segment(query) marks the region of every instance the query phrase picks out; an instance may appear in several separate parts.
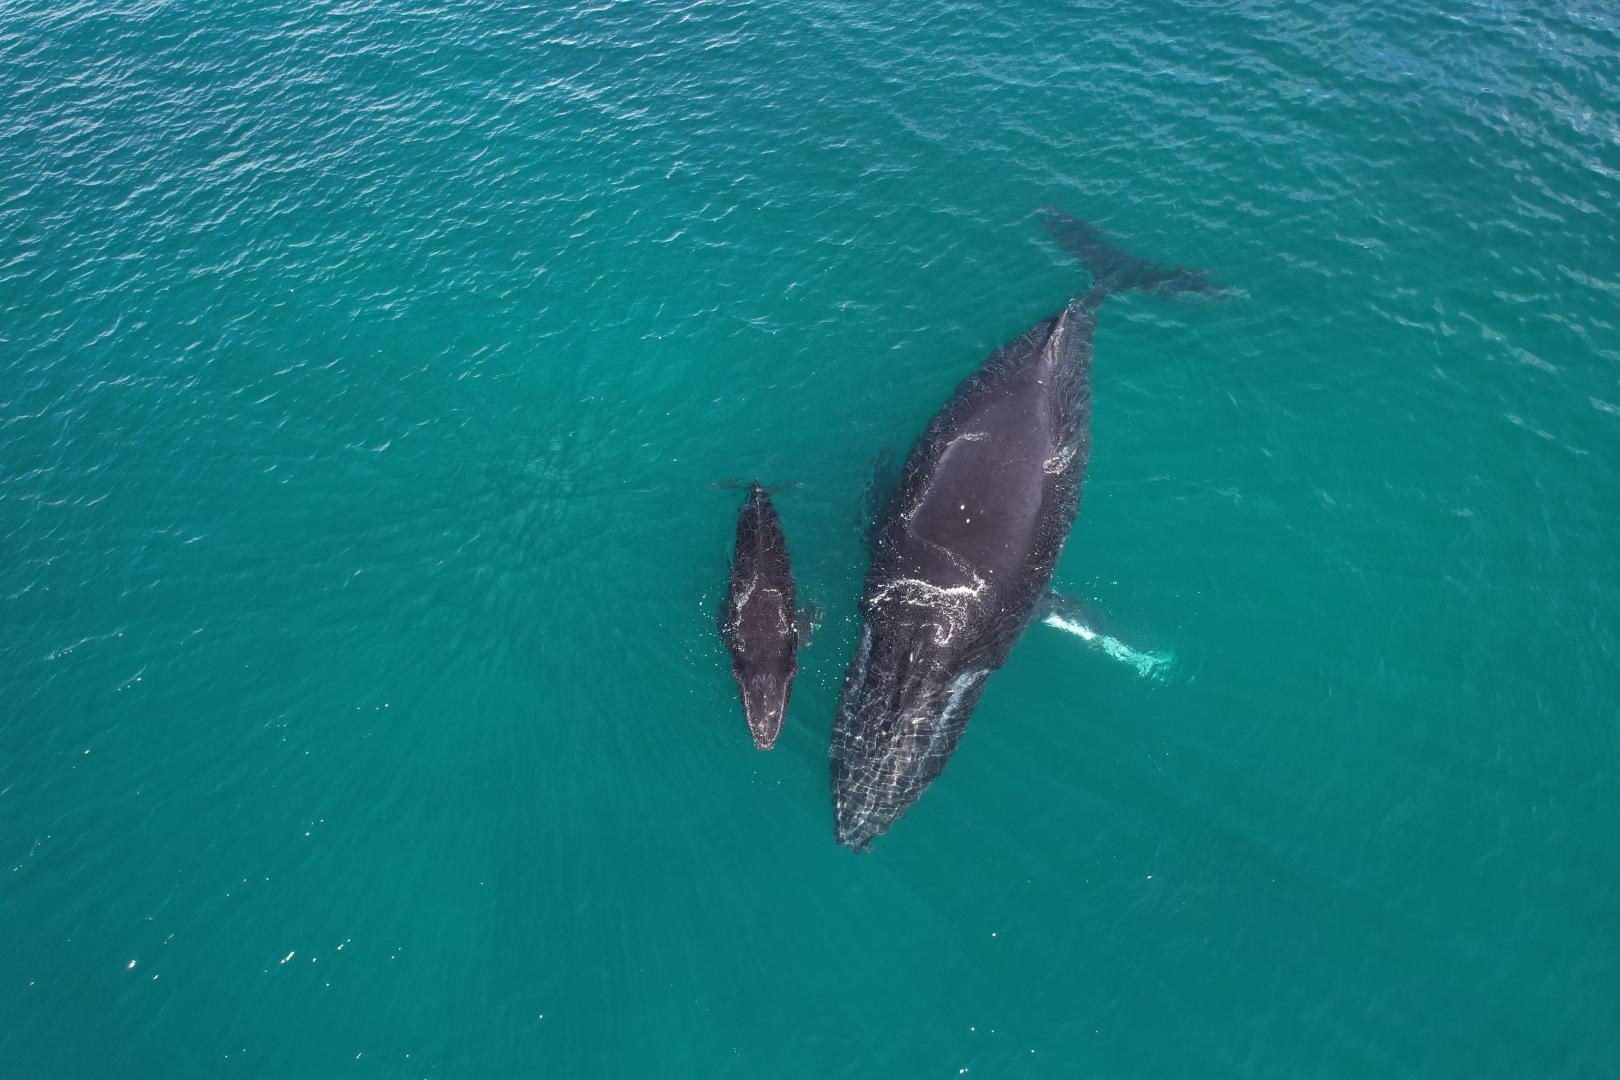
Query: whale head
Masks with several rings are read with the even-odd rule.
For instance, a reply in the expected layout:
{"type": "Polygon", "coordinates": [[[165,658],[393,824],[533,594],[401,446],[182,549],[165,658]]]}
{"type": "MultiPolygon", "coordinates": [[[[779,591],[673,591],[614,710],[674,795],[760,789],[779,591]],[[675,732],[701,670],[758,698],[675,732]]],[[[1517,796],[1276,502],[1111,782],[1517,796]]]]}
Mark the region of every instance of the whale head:
{"type": "Polygon", "coordinates": [[[768,671],[745,674],[737,673],[737,680],[749,729],[755,745],[760,750],[770,750],[774,744],[783,725],[793,680],[793,672],[768,671]]]}
{"type": "Polygon", "coordinates": [[[831,753],[836,839],[841,846],[861,852],[905,814],[942,770],[960,738],[989,670],[981,666],[962,667],[924,656],[908,642],[883,641],[866,626],[841,702],[831,753]]]}

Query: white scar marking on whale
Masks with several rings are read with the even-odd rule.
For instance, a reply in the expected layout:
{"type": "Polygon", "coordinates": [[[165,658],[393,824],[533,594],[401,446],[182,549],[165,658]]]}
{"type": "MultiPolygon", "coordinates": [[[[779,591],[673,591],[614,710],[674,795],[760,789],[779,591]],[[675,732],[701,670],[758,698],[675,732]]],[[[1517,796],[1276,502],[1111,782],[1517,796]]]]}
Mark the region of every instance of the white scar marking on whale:
{"type": "Polygon", "coordinates": [[[966,672],[958,676],[949,687],[947,702],[931,732],[927,753],[932,755],[940,738],[944,735],[967,693],[989,675],[989,669],[980,669],[966,672]]]}
{"type": "Polygon", "coordinates": [[[1134,669],[1139,676],[1163,682],[1173,661],[1173,655],[1137,651],[1115,638],[1058,614],[1052,614],[1041,620],[1044,624],[1074,635],[1099,648],[1107,655],[1134,669]]]}
{"type": "MultiPolygon", "coordinates": [[[[937,476],[937,467],[951,448],[960,442],[977,442],[989,438],[989,433],[982,431],[969,431],[960,433],[953,437],[936,458],[934,462],[936,472],[930,474],[910,506],[898,511],[898,517],[909,525],[913,522],[915,516],[932,496],[937,476]]],[[[965,503],[961,508],[965,510],[965,503]]]]}
{"type": "Polygon", "coordinates": [[[869,602],[870,606],[875,608],[892,597],[899,602],[926,608],[938,614],[943,622],[936,624],[934,635],[935,643],[941,646],[947,645],[966,620],[971,602],[980,598],[988,583],[975,574],[973,585],[941,586],[919,578],[901,578],[888,583],[874,593],[869,602]]]}
{"type": "Polygon", "coordinates": [[[1074,446],[1064,446],[1044,462],[1042,470],[1049,475],[1059,475],[1067,468],[1073,460],[1076,452],[1074,446]]]}
{"type": "Polygon", "coordinates": [[[782,590],[774,586],[765,586],[760,584],[760,574],[745,580],[739,584],[738,592],[732,597],[728,621],[733,627],[733,633],[737,634],[739,642],[746,648],[746,641],[742,633],[742,615],[757,591],[763,597],[772,596],[779,601],[776,613],[779,632],[786,633],[789,627],[782,590]]]}

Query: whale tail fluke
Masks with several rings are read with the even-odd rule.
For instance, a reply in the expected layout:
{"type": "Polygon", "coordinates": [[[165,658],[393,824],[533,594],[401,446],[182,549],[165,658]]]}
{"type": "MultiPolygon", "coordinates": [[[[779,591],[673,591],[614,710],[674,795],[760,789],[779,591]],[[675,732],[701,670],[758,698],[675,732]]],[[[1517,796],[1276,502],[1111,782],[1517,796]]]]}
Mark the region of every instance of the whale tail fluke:
{"type": "Polygon", "coordinates": [[[1108,295],[1133,289],[1164,296],[1190,292],[1224,298],[1231,293],[1230,288],[1211,280],[1205,271],[1180,267],[1166,267],[1132,255],[1110,240],[1097,226],[1073,217],[1049,205],[1043,212],[1044,224],[1047,231],[1062,248],[1081,262],[1094,278],[1088,305],[1094,307],[1108,295]]]}

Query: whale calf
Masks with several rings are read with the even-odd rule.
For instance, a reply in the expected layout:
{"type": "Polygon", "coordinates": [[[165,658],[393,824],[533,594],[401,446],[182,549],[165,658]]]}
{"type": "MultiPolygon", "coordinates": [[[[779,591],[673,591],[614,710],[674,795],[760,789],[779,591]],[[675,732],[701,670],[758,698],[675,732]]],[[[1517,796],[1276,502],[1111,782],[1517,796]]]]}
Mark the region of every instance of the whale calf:
{"type": "Polygon", "coordinates": [[[1091,273],[1093,286],[1081,298],[990,354],[975,374],[963,381],[912,447],[882,518],[875,524],[860,609],[862,628],[841,696],[830,749],[837,842],[863,851],[912,806],[954,753],[990,673],[1001,665],[1036,612],[1076,514],[1090,448],[1090,367],[1097,312],[1111,294],[1132,289],[1160,294],[1225,292],[1201,271],[1155,265],[1127,254],[1089,224],[1048,209],[1047,231],[1091,273]]]}
{"type": "Polygon", "coordinates": [[[786,541],[776,509],[766,488],[754,481],[738,518],[728,592],[720,620],[720,633],[731,654],[733,676],[737,684],[749,729],[757,749],[770,750],[781,730],[796,673],[799,636],[796,620],[796,593],[786,541]]]}

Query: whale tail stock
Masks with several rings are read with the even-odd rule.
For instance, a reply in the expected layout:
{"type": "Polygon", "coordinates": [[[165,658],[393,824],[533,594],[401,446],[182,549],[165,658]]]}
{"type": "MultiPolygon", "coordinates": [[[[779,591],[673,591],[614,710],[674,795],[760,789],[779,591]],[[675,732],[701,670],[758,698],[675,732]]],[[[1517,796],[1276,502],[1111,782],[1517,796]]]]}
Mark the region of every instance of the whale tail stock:
{"type": "Polygon", "coordinates": [[[1093,310],[1111,294],[1134,289],[1163,296],[1189,292],[1224,298],[1231,293],[1230,288],[1211,280],[1206,271],[1179,267],[1166,267],[1132,255],[1115,244],[1096,226],[1049,206],[1042,211],[1046,230],[1063,249],[1080,261],[1093,277],[1092,289],[1082,303],[1093,310]]]}

